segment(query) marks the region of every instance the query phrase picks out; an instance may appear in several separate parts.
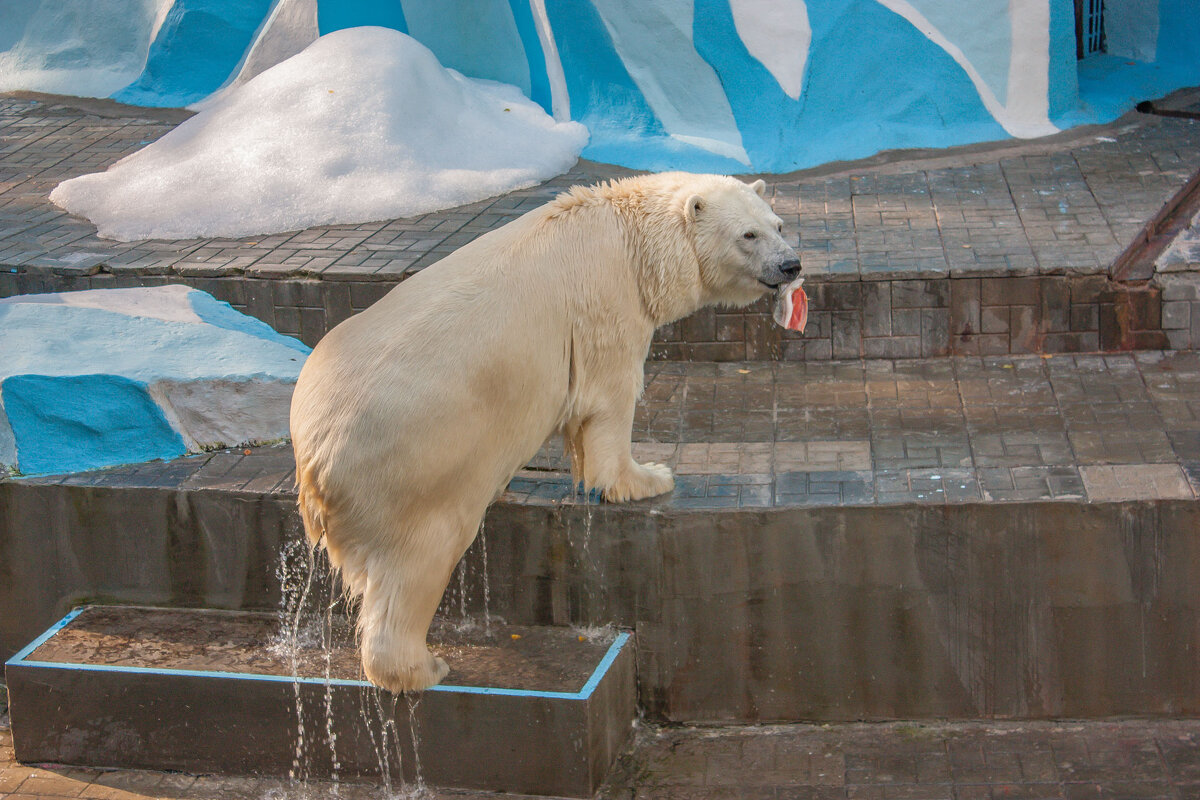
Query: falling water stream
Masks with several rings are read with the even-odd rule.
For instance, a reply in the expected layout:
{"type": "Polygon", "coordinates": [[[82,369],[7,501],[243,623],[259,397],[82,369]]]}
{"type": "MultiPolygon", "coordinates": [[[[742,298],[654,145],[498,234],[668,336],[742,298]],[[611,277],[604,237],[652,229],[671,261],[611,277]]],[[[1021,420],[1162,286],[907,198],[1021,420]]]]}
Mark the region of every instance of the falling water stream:
{"type": "Polygon", "coordinates": [[[459,562],[457,567],[458,587],[459,614],[461,618],[465,620],[468,616],[466,603],[467,593],[467,560],[464,556],[459,562]]]}
{"type": "Polygon", "coordinates": [[[303,781],[307,778],[306,739],[299,666],[301,644],[300,639],[302,615],[311,590],[316,570],[315,551],[307,546],[303,538],[294,537],[284,546],[277,571],[282,591],[282,599],[280,611],[281,637],[273,646],[286,656],[293,679],[292,683],[297,722],[295,748],[289,778],[293,781],[303,781]],[[297,563],[302,557],[303,564],[297,563]]]}
{"type": "MultiPolygon", "coordinates": [[[[340,592],[324,551],[310,547],[297,525],[282,550],[277,573],[283,595],[279,613],[280,633],[270,648],[285,660],[291,670],[296,719],[295,747],[288,791],[271,793],[271,800],[314,800],[318,797],[339,797],[343,766],[336,729],[333,657],[336,648],[354,645],[336,634],[335,610],[347,600],[340,592]],[[321,664],[323,680],[323,727],[311,705],[306,713],[302,675],[302,664],[321,664]],[[314,760],[322,743],[329,753],[329,781],[318,790],[314,772],[314,760]]],[[[403,733],[399,730],[400,696],[371,685],[359,690],[358,715],[377,762],[381,800],[412,800],[429,795],[420,770],[418,713],[420,694],[404,694],[408,709],[408,738],[412,746],[411,782],[405,780],[403,733]]],[[[466,553],[456,568],[456,579],[438,611],[443,621],[462,631],[481,628],[485,639],[493,636],[493,623],[504,624],[503,620],[492,615],[486,524],[481,524],[476,538],[478,553],[466,553]],[[482,601],[481,613],[472,617],[472,597],[482,601]]],[[[579,562],[584,593],[581,619],[596,619],[596,587],[603,584],[603,566],[591,553],[595,492],[583,492],[582,542],[575,542],[568,511],[565,527],[569,543],[579,562]]],[[[611,627],[583,626],[575,628],[581,639],[612,636],[611,627]]],[[[337,619],[349,611],[343,607],[337,619]]],[[[572,503],[581,502],[577,494],[572,503]]]]}
{"type": "MultiPolygon", "coordinates": [[[[580,619],[594,620],[596,616],[596,587],[603,584],[603,567],[600,559],[593,557],[591,550],[591,541],[594,515],[596,506],[601,497],[597,490],[574,484],[574,491],[570,497],[570,505],[577,507],[582,504],[584,513],[583,522],[582,541],[575,541],[574,528],[571,522],[572,513],[564,508],[564,527],[571,550],[575,551],[577,560],[581,568],[579,576],[582,582],[581,610],[580,619]]],[[[591,636],[584,632],[585,628],[579,628],[580,635],[591,636]]]]}
{"type": "MultiPolygon", "coordinates": [[[[331,571],[324,551],[311,548],[299,530],[294,530],[282,549],[276,573],[283,594],[279,612],[279,634],[269,647],[278,656],[283,658],[291,673],[296,718],[295,745],[287,789],[267,792],[267,800],[309,800],[341,796],[343,763],[339,754],[336,726],[333,658],[335,649],[352,645],[346,632],[353,628],[348,621],[340,626],[341,616],[334,613],[346,602],[331,571]],[[320,665],[324,692],[322,712],[306,709],[302,679],[305,664],[320,665]],[[314,761],[322,744],[327,749],[329,774],[318,782],[314,774],[314,761]],[[324,582],[328,591],[316,590],[324,582]],[[323,712],[324,720],[316,719],[323,712]]],[[[359,690],[359,719],[376,757],[381,785],[377,796],[382,800],[415,800],[429,795],[421,773],[417,711],[421,697],[416,694],[403,695],[408,705],[408,736],[412,749],[412,782],[406,781],[404,773],[404,741],[399,726],[401,697],[371,685],[359,690]]]]}
{"type": "Polygon", "coordinates": [[[333,610],[339,600],[334,581],[330,581],[328,597],[325,606],[325,618],[322,630],[322,643],[324,667],[324,701],[326,742],[330,750],[331,764],[331,773],[330,778],[334,786],[334,792],[336,796],[339,779],[340,764],[337,752],[337,736],[333,724],[332,658],[334,644],[333,637],[333,610]]]}
{"type": "Polygon", "coordinates": [[[457,565],[454,577],[439,607],[434,623],[435,629],[439,624],[447,625],[460,633],[482,630],[485,639],[492,636],[494,623],[504,624],[504,620],[491,614],[490,585],[485,521],[481,523],[476,537],[457,565]],[[482,599],[482,607],[476,614],[472,607],[482,599]]]}
{"type": "Polygon", "coordinates": [[[484,632],[486,637],[491,637],[490,591],[490,583],[489,579],[486,536],[486,522],[481,522],[477,538],[480,543],[482,559],[482,574],[484,605],[483,613],[484,625],[484,632]]]}

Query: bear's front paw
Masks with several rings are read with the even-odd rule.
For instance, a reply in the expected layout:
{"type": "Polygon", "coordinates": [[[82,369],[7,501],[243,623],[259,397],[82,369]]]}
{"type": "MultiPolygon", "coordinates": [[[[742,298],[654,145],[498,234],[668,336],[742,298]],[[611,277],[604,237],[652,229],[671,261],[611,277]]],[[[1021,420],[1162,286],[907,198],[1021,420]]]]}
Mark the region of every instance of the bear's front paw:
{"type": "Polygon", "coordinates": [[[604,488],[604,500],[611,502],[634,501],[663,494],[672,491],[674,487],[674,481],[671,469],[665,465],[657,463],[649,463],[643,465],[633,464],[622,479],[609,486],[604,488]]]}
{"type": "Polygon", "coordinates": [[[442,659],[426,651],[409,663],[401,659],[390,659],[386,656],[371,658],[364,652],[363,666],[366,676],[372,683],[394,693],[422,691],[441,682],[449,672],[449,665],[442,659]]]}

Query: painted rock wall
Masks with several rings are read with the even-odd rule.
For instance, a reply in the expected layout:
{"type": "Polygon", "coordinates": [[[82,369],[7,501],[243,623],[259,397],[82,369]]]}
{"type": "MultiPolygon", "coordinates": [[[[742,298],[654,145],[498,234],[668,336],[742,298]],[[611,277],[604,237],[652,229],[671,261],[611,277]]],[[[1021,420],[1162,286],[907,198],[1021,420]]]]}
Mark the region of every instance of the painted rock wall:
{"type": "Polygon", "coordinates": [[[1070,125],[1111,120],[1137,102],[1200,81],[1200,19],[1191,0],[1106,0],[1108,52],[1076,63],[1073,0],[972,0],[968,14],[962,0],[72,0],[10,0],[5,13],[15,24],[0,29],[0,89],[25,88],[99,95],[146,105],[190,105],[243,81],[303,48],[318,35],[351,26],[374,25],[401,29],[429,47],[444,65],[470,76],[512,84],[560,120],[582,121],[592,133],[584,157],[640,168],[777,172],[894,149],[1044,135],[1070,125]]]}
{"type": "Polygon", "coordinates": [[[291,392],[310,348],[200,291],[182,285],[153,288],[100,290],[0,298],[0,420],[0,469],[38,475],[71,472],[287,437],[291,392]]]}

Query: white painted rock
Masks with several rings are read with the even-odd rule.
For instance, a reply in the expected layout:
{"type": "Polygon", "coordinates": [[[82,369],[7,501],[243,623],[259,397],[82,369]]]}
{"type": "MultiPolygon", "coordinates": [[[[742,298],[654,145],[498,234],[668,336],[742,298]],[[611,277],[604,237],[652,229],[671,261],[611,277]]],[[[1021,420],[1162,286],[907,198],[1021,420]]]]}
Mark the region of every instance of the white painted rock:
{"type": "Polygon", "coordinates": [[[291,393],[310,348],[202,292],[183,285],[149,288],[100,290],[9,297],[0,300],[0,469],[28,474],[56,474],[177,456],[222,447],[265,442],[287,437],[291,393]]]}

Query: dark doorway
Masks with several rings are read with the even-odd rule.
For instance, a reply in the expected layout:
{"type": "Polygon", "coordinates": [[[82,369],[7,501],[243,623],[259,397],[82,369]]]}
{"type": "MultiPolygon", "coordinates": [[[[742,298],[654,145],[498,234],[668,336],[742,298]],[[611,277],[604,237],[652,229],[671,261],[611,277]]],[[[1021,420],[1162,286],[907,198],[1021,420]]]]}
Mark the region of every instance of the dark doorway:
{"type": "Polygon", "coordinates": [[[1077,59],[1082,59],[1093,54],[1105,52],[1104,15],[1104,0],[1075,0],[1075,24],[1077,59]]]}

